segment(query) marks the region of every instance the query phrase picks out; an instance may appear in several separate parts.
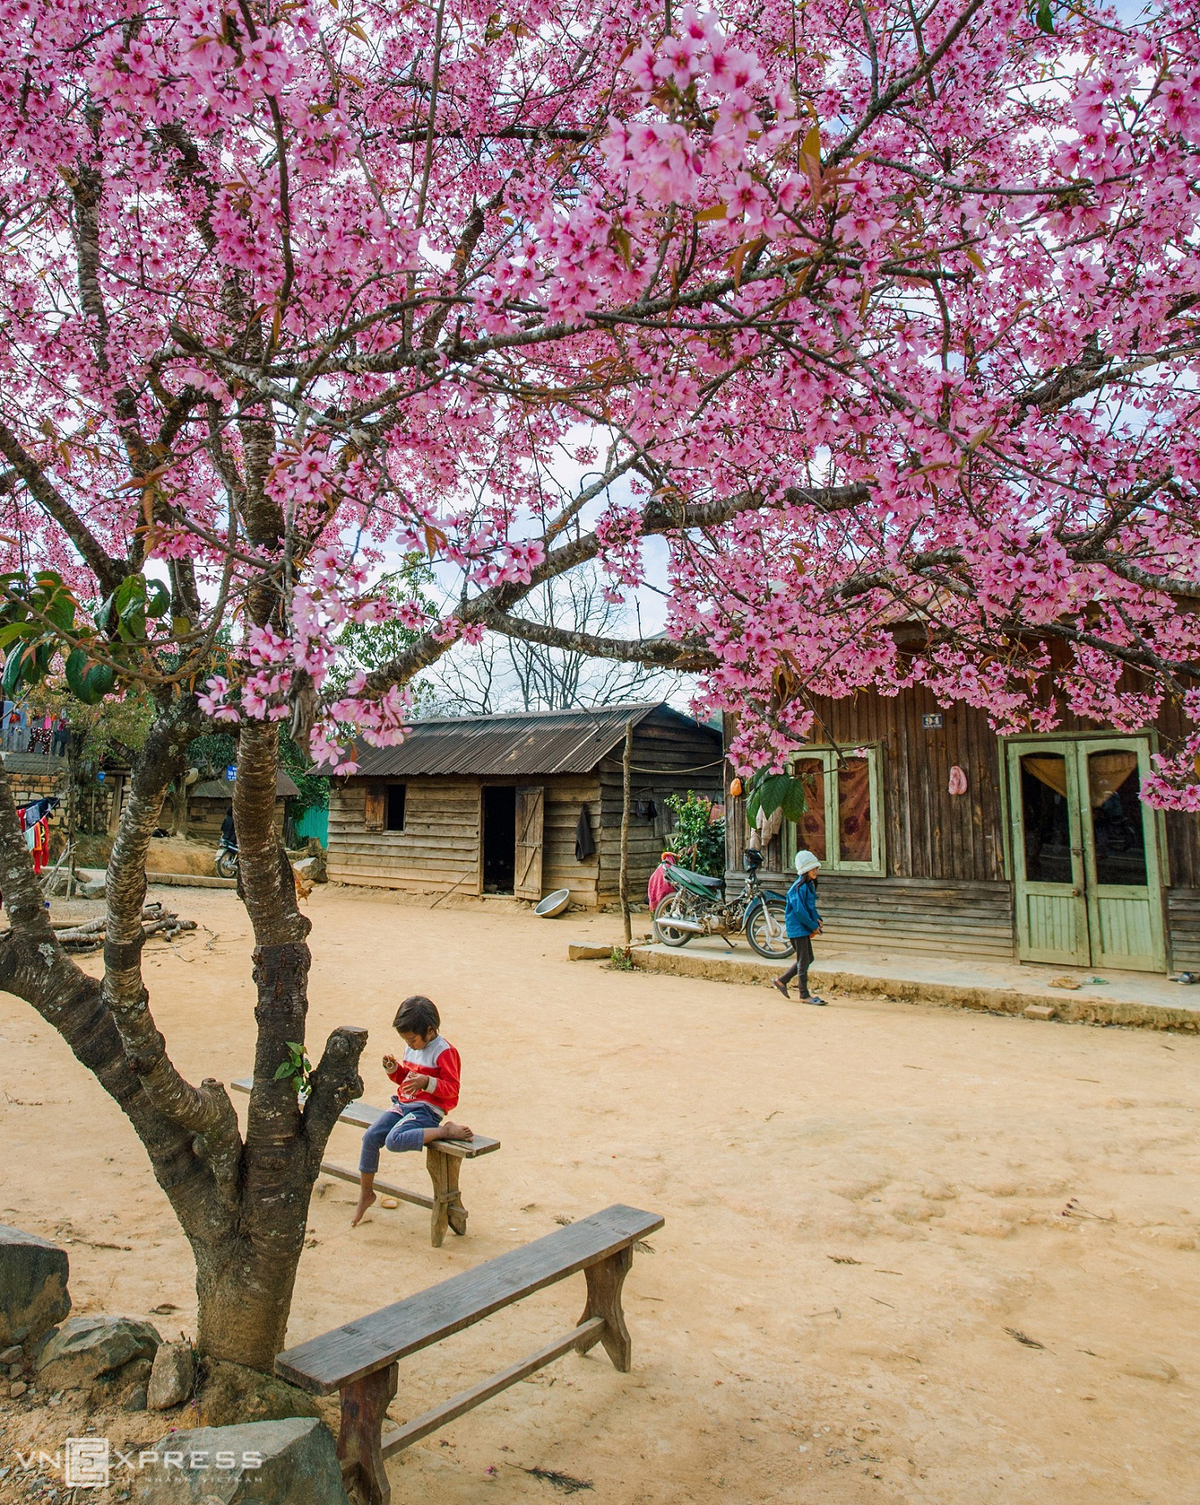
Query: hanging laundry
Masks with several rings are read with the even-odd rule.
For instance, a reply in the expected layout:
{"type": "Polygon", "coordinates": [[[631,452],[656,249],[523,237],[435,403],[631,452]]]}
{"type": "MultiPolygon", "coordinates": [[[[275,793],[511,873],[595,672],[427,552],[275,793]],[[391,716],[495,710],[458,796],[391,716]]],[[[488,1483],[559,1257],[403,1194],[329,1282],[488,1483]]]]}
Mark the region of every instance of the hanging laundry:
{"type": "Polygon", "coordinates": [[[33,864],[35,875],[39,875],[49,863],[49,820],[43,817],[35,825],[32,833],[33,837],[32,850],[33,864]]]}

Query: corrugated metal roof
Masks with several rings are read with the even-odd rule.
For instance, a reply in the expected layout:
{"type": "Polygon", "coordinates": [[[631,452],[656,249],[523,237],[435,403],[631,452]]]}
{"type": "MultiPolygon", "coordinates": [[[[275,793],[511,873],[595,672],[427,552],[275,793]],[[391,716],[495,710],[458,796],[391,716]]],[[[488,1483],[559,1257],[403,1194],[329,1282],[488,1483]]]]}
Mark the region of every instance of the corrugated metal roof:
{"type": "MultiPolygon", "coordinates": [[[[230,799],[235,781],[222,779],[199,782],[189,790],[189,797],[200,798],[230,799]]],[[[297,786],[286,772],[280,771],[277,775],[276,798],[291,798],[299,793],[297,786]]]]}
{"type": "Polygon", "coordinates": [[[485,777],[526,776],[589,772],[622,741],[627,721],[639,722],[656,711],[698,730],[710,730],[663,702],[632,702],[576,711],[519,713],[471,718],[434,718],[414,722],[405,742],[396,747],[374,748],[359,743],[357,777],[398,777],[444,775],[469,775],[485,777]]]}

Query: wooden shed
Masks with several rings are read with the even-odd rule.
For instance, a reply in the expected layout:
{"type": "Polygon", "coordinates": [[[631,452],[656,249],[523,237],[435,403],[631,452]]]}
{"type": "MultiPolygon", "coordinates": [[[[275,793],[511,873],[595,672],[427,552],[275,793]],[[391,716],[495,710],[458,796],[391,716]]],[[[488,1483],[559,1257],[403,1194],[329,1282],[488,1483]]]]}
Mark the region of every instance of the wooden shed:
{"type": "MultiPolygon", "coordinates": [[[[188,790],[186,830],[188,835],[198,839],[218,841],[226,811],[233,798],[234,780],[211,779],[196,783],[188,790]]],[[[274,815],[276,826],[282,837],[287,800],[297,795],[299,791],[291,778],[282,771],[277,775],[277,790],[274,815]]]]}
{"type": "MultiPolygon", "coordinates": [[[[1200,969],[1200,814],[1156,812],[1139,799],[1153,753],[1180,733],[1169,717],[1131,736],[1069,719],[1055,733],[1002,737],[993,732],[984,713],[964,705],[943,707],[925,687],[912,687],[891,698],[869,693],[838,701],[814,700],[819,731],[794,760],[794,771],[805,779],[810,808],[797,827],[788,822],[765,846],[764,877],[772,884],[790,881],[795,850],[805,846],[821,858],[820,903],[828,940],[872,947],[882,954],[911,952],[1157,972],[1173,968],[1200,969]]],[[[727,865],[739,871],[747,835],[743,799],[727,801],[727,865]]]]}
{"type": "Polygon", "coordinates": [[[337,881],[429,892],[512,896],[535,901],[558,888],[569,888],[573,901],[595,908],[618,897],[623,751],[626,724],[633,723],[629,872],[632,896],[644,888],[672,824],[664,797],[692,789],[719,800],[723,785],[721,732],[660,702],[612,705],[589,710],[417,721],[399,747],[362,750],[357,774],[330,782],[328,875],[337,881]]]}

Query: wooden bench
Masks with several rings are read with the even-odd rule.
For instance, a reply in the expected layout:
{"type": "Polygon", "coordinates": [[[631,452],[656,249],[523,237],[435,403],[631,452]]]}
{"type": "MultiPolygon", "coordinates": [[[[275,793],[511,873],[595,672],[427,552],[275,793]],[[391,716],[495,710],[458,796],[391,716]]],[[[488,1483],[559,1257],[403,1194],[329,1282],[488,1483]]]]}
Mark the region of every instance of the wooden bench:
{"type": "Polygon", "coordinates": [[[348,1489],[357,1491],[369,1505],[389,1505],[390,1492],[383,1461],[573,1349],[583,1354],[600,1342],[619,1371],[630,1371],[631,1342],[622,1311],[621,1294],[636,1242],[664,1225],[662,1216],[617,1204],[407,1298],[281,1353],[274,1364],[277,1375],[313,1394],[341,1393],[341,1423],[337,1450],[348,1489]],[[399,1360],[581,1270],[585,1273],[587,1292],[583,1315],[575,1328],[497,1374],[402,1425],[383,1431],[387,1408],[397,1392],[399,1360]]]}
{"type": "MultiPolygon", "coordinates": [[[[469,1140],[438,1140],[426,1146],[426,1165],[434,1191],[432,1197],[375,1178],[375,1192],[429,1209],[431,1213],[431,1240],[434,1247],[441,1247],[448,1227],[460,1236],[465,1234],[468,1214],[463,1204],[459,1187],[459,1173],[462,1160],[476,1158],[500,1149],[500,1140],[475,1135],[469,1140]]],[[[341,1114],[338,1121],[364,1128],[369,1127],[386,1110],[369,1106],[360,1100],[350,1104],[341,1114]]],[[[323,1160],[321,1173],[358,1184],[359,1171],[323,1160]]],[[[252,1077],[232,1081],[233,1089],[249,1094],[253,1085],[252,1077]]]]}

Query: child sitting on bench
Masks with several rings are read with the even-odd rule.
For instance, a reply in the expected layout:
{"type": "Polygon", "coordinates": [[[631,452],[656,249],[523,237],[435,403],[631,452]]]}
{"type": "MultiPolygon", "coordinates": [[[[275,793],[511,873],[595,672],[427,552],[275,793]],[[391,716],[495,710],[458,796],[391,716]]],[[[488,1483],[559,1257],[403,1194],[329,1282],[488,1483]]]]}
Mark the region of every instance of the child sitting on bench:
{"type": "Polygon", "coordinates": [[[418,995],[407,998],[398,1009],[393,1026],[406,1043],[403,1059],[398,1062],[391,1054],[383,1056],[383,1069],[400,1090],[393,1098],[393,1108],[383,1113],[364,1134],[360,1162],[360,1196],[351,1224],[356,1227],[375,1200],[374,1183],[382,1147],[394,1152],[417,1150],[438,1139],[471,1139],[472,1129],[449,1121],[444,1115],[458,1104],[460,1080],[460,1053],[440,1035],[440,1015],[430,999],[418,995]]]}

